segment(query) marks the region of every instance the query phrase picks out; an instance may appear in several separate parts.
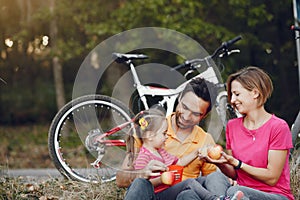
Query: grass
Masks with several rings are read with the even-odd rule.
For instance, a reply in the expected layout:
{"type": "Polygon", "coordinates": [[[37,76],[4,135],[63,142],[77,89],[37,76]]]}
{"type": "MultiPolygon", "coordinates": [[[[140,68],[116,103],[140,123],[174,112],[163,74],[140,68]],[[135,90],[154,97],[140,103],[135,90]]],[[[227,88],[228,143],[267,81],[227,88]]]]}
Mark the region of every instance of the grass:
{"type": "MultiPolygon", "coordinates": [[[[0,127],[0,200],[13,199],[36,199],[40,200],[81,199],[103,199],[114,200],[123,199],[125,191],[125,189],[118,188],[114,182],[102,184],[91,184],[78,182],[60,178],[42,178],[38,180],[30,180],[25,177],[10,178],[2,176],[3,172],[8,169],[25,168],[55,168],[49,156],[47,146],[48,128],[47,124],[42,126],[5,127],[0,127]]],[[[291,186],[295,199],[300,199],[300,163],[295,159],[299,154],[299,148],[297,153],[295,150],[290,161],[291,175],[291,186]]]]}
{"type": "Polygon", "coordinates": [[[1,178],[0,185],[0,199],[28,199],[51,200],[74,200],[81,199],[114,200],[123,199],[125,190],[118,188],[114,182],[103,184],[90,184],[72,181],[68,180],[50,179],[45,180],[35,183],[29,182],[21,177],[17,178],[1,178]]]}

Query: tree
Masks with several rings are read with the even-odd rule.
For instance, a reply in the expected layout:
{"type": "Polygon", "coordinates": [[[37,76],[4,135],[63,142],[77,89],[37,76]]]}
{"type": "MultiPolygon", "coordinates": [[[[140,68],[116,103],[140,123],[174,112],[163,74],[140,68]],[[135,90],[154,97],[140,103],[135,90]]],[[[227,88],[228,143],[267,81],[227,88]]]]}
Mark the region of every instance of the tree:
{"type": "MultiPolygon", "coordinates": [[[[54,80],[55,87],[56,91],[56,100],[58,108],[59,109],[65,105],[65,93],[63,79],[63,75],[62,66],[60,62],[60,58],[56,55],[54,55],[52,59],[53,68],[54,80]]],[[[58,29],[56,19],[54,14],[55,6],[55,0],[51,0],[50,3],[50,12],[52,15],[53,16],[51,21],[50,24],[50,30],[51,46],[53,51],[56,52],[58,51],[57,44],[57,37],[58,29]]]]}

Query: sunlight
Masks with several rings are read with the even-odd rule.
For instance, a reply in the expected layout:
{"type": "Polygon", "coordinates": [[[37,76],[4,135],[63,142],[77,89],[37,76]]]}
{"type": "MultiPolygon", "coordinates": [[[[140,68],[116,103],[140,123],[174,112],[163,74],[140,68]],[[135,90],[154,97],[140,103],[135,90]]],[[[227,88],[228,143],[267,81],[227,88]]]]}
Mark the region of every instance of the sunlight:
{"type": "Polygon", "coordinates": [[[49,44],[49,37],[47,36],[43,36],[42,39],[42,43],[45,47],[46,46],[49,44]]]}
{"type": "Polygon", "coordinates": [[[6,41],[5,42],[6,46],[8,46],[10,49],[13,45],[13,41],[9,38],[8,38],[4,40],[6,41]]]}

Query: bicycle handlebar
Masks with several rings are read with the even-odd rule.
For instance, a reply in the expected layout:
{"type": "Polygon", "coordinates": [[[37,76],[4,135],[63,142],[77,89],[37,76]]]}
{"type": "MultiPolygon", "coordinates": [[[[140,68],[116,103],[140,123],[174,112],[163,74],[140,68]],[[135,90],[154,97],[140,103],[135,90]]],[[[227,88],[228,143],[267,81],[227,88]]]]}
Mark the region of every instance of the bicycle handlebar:
{"type": "Polygon", "coordinates": [[[188,60],[183,63],[172,68],[171,71],[172,71],[185,67],[191,67],[193,63],[200,62],[210,58],[213,58],[222,53],[224,53],[228,54],[228,48],[232,45],[238,41],[242,39],[241,35],[236,37],[228,41],[222,43],[221,46],[216,49],[213,54],[209,55],[206,57],[202,59],[198,59],[188,60]]]}

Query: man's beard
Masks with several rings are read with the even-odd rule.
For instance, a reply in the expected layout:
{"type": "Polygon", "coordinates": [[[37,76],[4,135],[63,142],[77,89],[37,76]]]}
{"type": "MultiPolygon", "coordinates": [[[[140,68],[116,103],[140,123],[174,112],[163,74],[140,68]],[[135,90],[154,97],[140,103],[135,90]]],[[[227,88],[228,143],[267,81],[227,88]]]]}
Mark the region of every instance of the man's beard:
{"type": "Polygon", "coordinates": [[[184,129],[188,129],[193,127],[194,125],[195,124],[185,123],[187,124],[182,124],[181,121],[181,116],[180,118],[181,113],[178,111],[176,111],[175,120],[175,122],[178,128],[184,129]]]}

